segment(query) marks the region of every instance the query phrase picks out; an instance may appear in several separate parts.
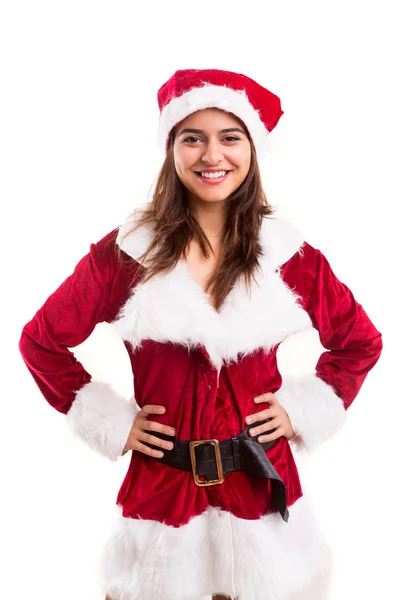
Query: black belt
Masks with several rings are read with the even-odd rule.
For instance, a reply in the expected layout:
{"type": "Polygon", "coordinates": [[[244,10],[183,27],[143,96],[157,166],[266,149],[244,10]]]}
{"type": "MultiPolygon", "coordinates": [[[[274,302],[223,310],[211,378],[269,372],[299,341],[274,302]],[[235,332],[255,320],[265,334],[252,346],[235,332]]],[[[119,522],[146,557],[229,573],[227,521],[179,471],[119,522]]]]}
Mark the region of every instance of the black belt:
{"type": "MultiPolygon", "coordinates": [[[[224,476],[234,471],[241,470],[270,480],[272,502],[284,520],[288,521],[289,513],[287,507],[286,487],[267,456],[264,452],[276,442],[274,441],[261,443],[249,435],[249,428],[254,427],[254,423],[236,436],[220,442],[216,440],[203,440],[191,442],[177,440],[173,437],[156,432],[147,432],[161,439],[174,442],[173,450],[164,450],[164,457],[155,459],[169,466],[193,473],[195,483],[199,486],[208,486],[222,483],[224,476]],[[201,481],[200,477],[206,478],[201,481]]],[[[160,448],[147,443],[153,449],[160,450],[160,448]]],[[[256,423],[258,425],[268,422],[270,419],[256,423]]]]}

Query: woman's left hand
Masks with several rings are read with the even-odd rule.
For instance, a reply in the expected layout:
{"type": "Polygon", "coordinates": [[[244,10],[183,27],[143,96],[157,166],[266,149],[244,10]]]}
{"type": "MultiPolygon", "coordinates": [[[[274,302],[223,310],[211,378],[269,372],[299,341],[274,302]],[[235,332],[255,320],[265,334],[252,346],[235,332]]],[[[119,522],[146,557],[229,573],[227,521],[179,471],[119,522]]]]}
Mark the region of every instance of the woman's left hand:
{"type": "Polygon", "coordinates": [[[260,443],[272,441],[284,436],[289,440],[296,436],[289,417],[284,408],[278,401],[273,393],[266,393],[254,398],[255,404],[268,403],[269,408],[254,414],[250,415],[246,418],[246,425],[254,423],[256,427],[252,427],[249,431],[250,435],[254,436],[258,436],[264,432],[274,429],[272,433],[263,435],[257,439],[260,443]],[[257,422],[270,418],[272,420],[257,427],[257,422]]]}

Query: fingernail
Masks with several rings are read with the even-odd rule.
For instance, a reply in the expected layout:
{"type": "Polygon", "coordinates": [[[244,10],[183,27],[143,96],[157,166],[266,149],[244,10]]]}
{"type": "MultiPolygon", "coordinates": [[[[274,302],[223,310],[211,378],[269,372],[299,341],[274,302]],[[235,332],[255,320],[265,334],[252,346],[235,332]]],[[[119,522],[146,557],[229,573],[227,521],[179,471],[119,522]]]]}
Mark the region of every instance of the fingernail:
{"type": "Polygon", "coordinates": [[[170,435],[174,436],[176,432],[175,429],[170,429],[170,435]]]}
{"type": "Polygon", "coordinates": [[[256,434],[256,432],[253,428],[251,431],[250,429],[250,434],[251,436],[255,436],[256,434]]]}
{"type": "Polygon", "coordinates": [[[246,419],[246,423],[249,424],[252,422],[252,419],[249,415],[246,419]]]}
{"type": "Polygon", "coordinates": [[[165,455],[164,454],[163,452],[157,452],[156,457],[161,458],[165,455]]]}
{"type": "Polygon", "coordinates": [[[256,396],[258,397],[254,397],[254,402],[259,402],[260,401],[260,397],[256,396]]]}
{"type": "Polygon", "coordinates": [[[173,443],[169,442],[166,444],[166,446],[168,449],[172,449],[173,447],[173,443]]]}

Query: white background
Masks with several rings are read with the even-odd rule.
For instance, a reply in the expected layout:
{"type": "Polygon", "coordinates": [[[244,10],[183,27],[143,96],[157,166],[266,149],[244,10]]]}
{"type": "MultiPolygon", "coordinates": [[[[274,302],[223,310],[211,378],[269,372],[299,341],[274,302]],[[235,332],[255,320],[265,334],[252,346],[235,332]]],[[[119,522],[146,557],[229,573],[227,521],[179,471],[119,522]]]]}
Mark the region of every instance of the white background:
{"type": "MultiPolygon", "coordinates": [[[[9,600],[29,597],[44,600],[102,600],[97,578],[98,560],[114,514],[115,499],[129,461],[129,454],[114,465],[94,453],[68,433],[65,417],[47,405],[21,359],[17,347],[21,329],[51,293],[70,273],[91,244],[123,221],[130,211],[146,200],[162,161],[155,139],[158,122],[157,89],[179,68],[218,68],[245,73],[280,96],[285,113],[270,139],[270,153],[261,165],[265,189],[270,201],[291,217],[310,242],[324,252],[338,277],[350,287],[384,337],[384,352],[349,411],[346,429],[312,456],[298,458],[301,478],[335,552],[330,600],[399,598],[398,565],[399,508],[398,503],[399,325],[397,300],[398,258],[399,145],[398,30],[394,2],[376,1],[210,2],[44,1],[26,2],[11,0],[0,5],[1,119],[2,302],[1,493],[2,595],[9,600]]],[[[75,352],[94,377],[112,382],[119,391],[131,395],[132,386],[127,355],[121,341],[104,324],[75,352]]],[[[321,350],[315,331],[282,345],[280,356],[282,370],[311,371],[321,350]]]]}

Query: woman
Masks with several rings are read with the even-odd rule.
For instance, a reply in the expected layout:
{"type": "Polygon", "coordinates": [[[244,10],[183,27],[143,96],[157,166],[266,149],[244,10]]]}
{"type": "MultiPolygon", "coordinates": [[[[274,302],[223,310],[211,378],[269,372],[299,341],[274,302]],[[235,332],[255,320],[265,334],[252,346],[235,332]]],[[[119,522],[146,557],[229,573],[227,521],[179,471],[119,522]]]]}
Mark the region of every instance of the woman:
{"type": "Polygon", "coordinates": [[[336,278],[323,254],[308,244],[288,222],[274,217],[263,192],[257,161],[264,155],[267,137],[283,115],[279,98],[244,75],[218,70],[179,70],[159,89],[160,139],[167,152],[151,202],[135,212],[126,222],[92,246],[70,277],[55,291],[23,330],[20,345],[23,358],[47,401],[65,415],[74,433],[112,461],[132,450],[129,468],[118,495],[116,531],[105,546],[102,573],[105,592],[111,600],[196,600],[207,594],[244,600],[281,600],[302,593],[327,566],[327,553],[303,494],[291,448],[295,444],[309,450],[333,435],[343,424],[346,411],[381,353],[381,336],[348,288],[336,278]],[[107,384],[94,381],[68,349],[82,343],[101,320],[115,325],[130,355],[134,380],[134,400],[126,401],[107,384]],[[312,375],[282,380],[275,361],[278,346],[287,336],[313,326],[317,329],[324,349],[312,375]]]}

